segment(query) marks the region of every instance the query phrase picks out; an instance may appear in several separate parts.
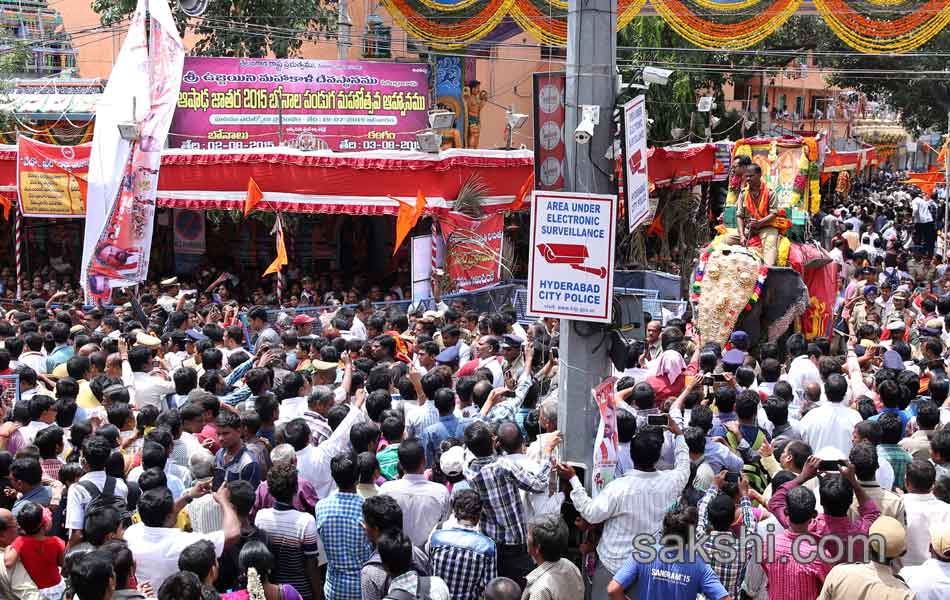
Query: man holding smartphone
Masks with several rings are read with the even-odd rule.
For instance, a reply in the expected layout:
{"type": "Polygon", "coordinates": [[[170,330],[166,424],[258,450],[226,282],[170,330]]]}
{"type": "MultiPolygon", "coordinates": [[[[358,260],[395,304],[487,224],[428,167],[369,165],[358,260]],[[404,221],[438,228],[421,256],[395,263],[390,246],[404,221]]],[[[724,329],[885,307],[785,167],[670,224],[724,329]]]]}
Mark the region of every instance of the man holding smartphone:
{"type": "Polygon", "coordinates": [[[656,471],[656,464],[660,460],[665,432],[663,428],[648,425],[637,432],[629,447],[634,469],[621,478],[612,481],[592,500],[571,465],[558,464],[559,476],[571,485],[571,499],[582,518],[590,524],[604,523],[603,535],[597,547],[599,560],[592,584],[592,600],[606,600],[608,584],[633,552],[634,538],[641,534],[653,534],[670,506],[680,495],[689,478],[690,470],[689,453],[680,426],[666,414],[666,427],[674,436],[674,466],[672,470],[656,471]]]}

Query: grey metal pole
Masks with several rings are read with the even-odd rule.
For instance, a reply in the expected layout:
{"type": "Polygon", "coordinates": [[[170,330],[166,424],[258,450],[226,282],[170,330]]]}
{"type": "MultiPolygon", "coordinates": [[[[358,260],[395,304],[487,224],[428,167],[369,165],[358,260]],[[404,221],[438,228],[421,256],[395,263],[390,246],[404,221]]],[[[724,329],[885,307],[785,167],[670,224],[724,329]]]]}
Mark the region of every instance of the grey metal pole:
{"type": "MultiPolygon", "coordinates": [[[[604,156],[606,149],[613,144],[613,109],[616,97],[616,0],[570,0],[568,14],[566,112],[564,135],[566,139],[565,187],[567,191],[594,193],[615,193],[615,186],[608,174],[613,172],[612,166],[604,156]],[[599,122],[587,146],[574,143],[574,131],[582,119],[581,108],[584,104],[600,106],[599,122]]],[[[560,327],[559,409],[558,425],[564,440],[561,452],[562,460],[586,464],[586,484],[590,483],[594,439],[599,415],[590,391],[611,373],[606,346],[599,333],[586,338],[575,331],[574,321],[562,319],[560,327]]]]}

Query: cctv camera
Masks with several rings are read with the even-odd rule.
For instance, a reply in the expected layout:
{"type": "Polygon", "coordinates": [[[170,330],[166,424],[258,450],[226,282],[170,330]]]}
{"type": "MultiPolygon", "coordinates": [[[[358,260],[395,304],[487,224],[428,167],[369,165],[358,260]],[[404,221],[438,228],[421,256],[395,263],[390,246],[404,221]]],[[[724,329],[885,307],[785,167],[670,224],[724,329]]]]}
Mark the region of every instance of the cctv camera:
{"type": "Polygon", "coordinates": [[[592,120],[584,118],[575,130],[574,137],[577,144],[588,144],[593,135],[594,129],[594,125],[592,120]]]}
{"type": "Polygon", "coordinates": [[[649,67],[644,67],[642,75],[643,81],[649,84],[666,85],[673,71],[671,70],[647,66],[649,67]]]}

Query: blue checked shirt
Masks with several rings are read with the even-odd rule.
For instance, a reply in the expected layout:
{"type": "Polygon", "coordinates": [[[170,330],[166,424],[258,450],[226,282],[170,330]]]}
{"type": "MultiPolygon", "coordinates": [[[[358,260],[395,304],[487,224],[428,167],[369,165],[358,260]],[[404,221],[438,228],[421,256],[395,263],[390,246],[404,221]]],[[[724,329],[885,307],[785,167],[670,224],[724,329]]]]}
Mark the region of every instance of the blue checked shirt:
{"type": "Polygon", "coordinates": [[[537,494],[547,492],[551,463],[546,454],[541,461],[541,468],[538,473],[533,475],[524,468],[506,457],[484,457],[473,460],[466,472],[466,478],[470,483],[473,490],[479,493],[483,503],[483,510],[480,522],[482,531],[499,545],[522,545],[526,543],[526,528],[524,508],[519,490],[537,494]]]}
{"type": "MultiPolygon", "coordinates": [[[[744,536],[737,536],[731,531],[710,531],[710,526],[708,520],[708,504],[720,493],[716,485],[711,485],[704,496],[699,502],[698,511],[699,516],[697,530],[697,536],[710,535],[702,542],[710,558],[709,565],[718,577],[722,585],[733,598],[739,598],[739,589],[744,579],[744,572],[751,555],[751,545],[742,550],[739,545],[744,536]],[[717,542],[720,537],[727,538],[722,542],[718,543],[736,548],[736,560],[727,561],[719,560],[716,548],[717,542]]],[[[744,496],[740,498],[741,527],[747,536],[754,533],[756,520],[748,497],[744,496]]]]}
{"type": "Polygon", "coordinates": [[[361,525],[363,500],[357,493],[337,492],[318,502],[315,510],[317,531],[322,542],[327,560],[327,573],[324,591],[326,600],[361,600],[360,572],[363,565],[374,552],[361,525]]]}
{"type": "Polygon", "coordinates": [[[434,576],[442,578],[448,586],[452,600],[477,600],[482,597],[484,590],[490,581],[496,577],[497,571],[495,542],[475,529],[460,524],[456,528],[436,530],[429,541],[429,554],[434,576]]]}

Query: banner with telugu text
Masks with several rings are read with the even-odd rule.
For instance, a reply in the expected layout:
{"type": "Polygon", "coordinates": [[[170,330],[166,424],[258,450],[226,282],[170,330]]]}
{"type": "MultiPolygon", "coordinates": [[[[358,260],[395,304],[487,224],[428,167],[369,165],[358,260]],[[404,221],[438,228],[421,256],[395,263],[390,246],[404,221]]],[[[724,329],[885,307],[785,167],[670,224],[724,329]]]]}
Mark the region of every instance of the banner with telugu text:
{"type": "Polygon", "coordinates": [[[387,150],[417,150],[416,132],[428,127],[429,91],[429,66],[421,63],[214,57],[187,57],[170,136],[170,147],[188,149],[243,149],[277,147],[281,140],[342,151],[387,150]]]}
{"type": "Polygon", "coordinates": [[[98,106],[89,171],[89,187],[83,257],[83,282],[88,301],[107,301],[113,288],[127,287],[144,281],[148,272],[161,155],[175,108],[184,60],[184,48],[166,0],[138,0],[138,5],[105,91],[98,106]],[[129,122],[140,122],[140,138],[133,143],[121,136],[119,126],[129,122]],[[150,20],[146,36],[146,18],[150,20]]]}
{"type": "Polygon", "coordinates": [[[18,139],[17,150],[17,179],[19,199],[22,215],[29,217],[52,218],[82,218],[86,215],[85,202],[81,190],[80,179],[86,180],[92,144],[68,146],[46,144],[21,135],[18,139]]]}
{"type": "Polygon", "coordinates": [[[472,219],[458,213],[449,213],[439,219],[441,230],[445,240],[445,269],[450,277],[456,284],[459,291],[472,291],[496,284],[500,282],[504,217],[502,213],[479,219],[472,219]]]}

